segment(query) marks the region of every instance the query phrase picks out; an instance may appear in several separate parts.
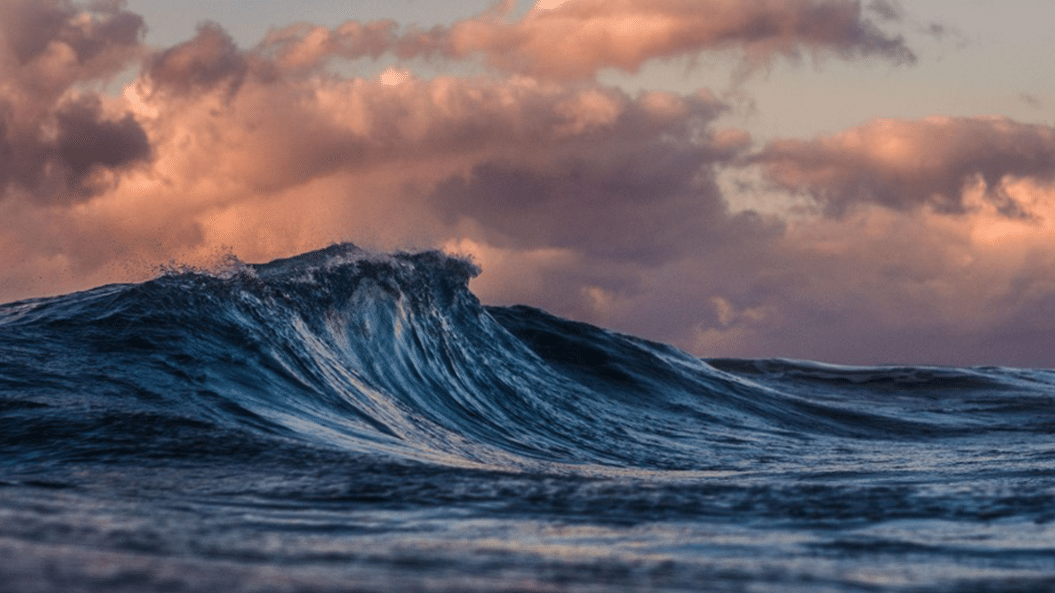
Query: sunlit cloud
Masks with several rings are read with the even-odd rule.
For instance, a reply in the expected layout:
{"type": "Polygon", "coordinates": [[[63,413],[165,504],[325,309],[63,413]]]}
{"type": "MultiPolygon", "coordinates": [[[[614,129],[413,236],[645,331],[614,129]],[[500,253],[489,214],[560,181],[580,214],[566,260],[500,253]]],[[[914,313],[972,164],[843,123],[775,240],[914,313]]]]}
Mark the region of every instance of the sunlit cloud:
{"type": "Polygon", "coordinates": [[[534,7],[535,10],[550,10],[556,8],[569,1],[570,0],[539,0],[534,7]]]}
{"type": "Polygon", "coordinates": [[[490,67],[510,73],[562,80],[590,79],[606,67],[633,73],[650,61],[697,55],[703,52],[737,52],[752,65],[761,66],[778,57],[797,59],[805,53],[846,58],[874,57],[899,63],[912,63],[916,58],[901,37],[888,35],[869,19],[858,2],[843,0],[765,0],[753,2],[731,2],[727,0],[568,0],[542,2],[518,20],[509,21],[513,2],[498,3],[487,12],[444,27],[400,29],[393,20],[364,23],[352,20],[332,30],[300,24],[274,31],[256,49],[286,68],[312,67],[334,57],[352,59],[392,54],[402,59],[436,57],[460,60],[479,56],[490,67]]]}
{"type": "Polygon", "coordinates": [[[747,3],[712,0],[569,0],[550,10],[530,11],[522,20],[510,23],[498,18],[472,19],[454,24],[449,32],[450,53],[458,57],[481,53],[494,68],[562,79],[590,78],[606,67],[633,73],[650,60],[696,55],[705,51],[738,50],[751,64],[762,65],[777,57],[797,58],[805,52],[850,58],[873,56],[907,64],[916,59],[902,39],[884,34],[864,15],[858,2],[794,0],[767,0],[747,3]]]}
{"type": "Polygon", "coordinates": [[[995,202],[1008,215],[1027,214],[1020,203],[1002,189],[1007,178],[1034,178],[1048,180],[1055,178],[1055,130],[1047,126],[1019,123],[1005,118],[993,117],[960,118],[932,117],[918,121],[878,120],[836,135],[809,140],[785,140],[771,142],[751,160],[760,165],[771,181],[789,190],[806,192],[831,211],[841,211],[857,203],[869,202],[902,209],[927,205],[946,212],[959,212],[966,207],[965,194],[980,186],[985,199],[995,202]]]}
{"type": "Polygon", "coordinates": [[[525,302],[561,314],[678,345],[704,356],[786,356],[854,362],[889,360],[1034,362],[1030,349],[1055,336],[1055,178],[1055,129],[996,117],[881,119],[819,138],[758,141],[725,119],[731,108],[714,93],[629,92],[593,79],[604,68],[632,71],[650,61],[714,51],[756,64],[817,52],[845,58],[911,63],[914,55],[898,36],[880,32],[909,18],[897,3],[776,0],[749,3],[663,0],[543,2],[516,21],[503,6],[445,27],[421,29],[392,22],[349,22],[332,29],[302,23],[274,30],[256,46],[242,49],[218,24],[203,23],[187,41],[155,51],[142,45],[144,22],[117,2],[96,5],[0,0],[0,221],[0,301],[72,290],[106,282],[143,279],[173,261],[206,266],[231,254],[256,262],[350,240],[378,249],[442,247],[474,256],[485,271],[471,286],[486,303],[525,302]],[[731,208],[738,188],[720,182],[724,172],[758,176],[764,189],[765,213],[731,208]],[[454,60],[489,67],[473,76],[424,75],[413,68],[414,59],[454,60]],[[359,78],[329,67],[335,59],[383,58],[382,66],[359,78]],[[131,67],[140,69],[119,95],[103,93],[104,83],[131,67]],[[1007,349],[1005,358],[991,356],[995,344],[1007,349]]]}
{"type": "Polygon", "coordinates": [[[406,81],[411,77],[411,72],[404,70],[398,70],[394,68],[390,68],[381,73],[380,80],[384,85],[393,86],[400,84],[406,81]]]}

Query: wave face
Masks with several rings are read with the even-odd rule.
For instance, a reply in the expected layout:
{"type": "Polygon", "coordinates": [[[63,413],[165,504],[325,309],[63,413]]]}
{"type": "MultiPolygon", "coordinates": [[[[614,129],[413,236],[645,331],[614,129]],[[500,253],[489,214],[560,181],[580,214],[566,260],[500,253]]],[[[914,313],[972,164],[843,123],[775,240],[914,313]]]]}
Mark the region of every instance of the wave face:
{"type": "Polygon", "coordinates": [[[381,255],[339,244],[320,251],[260,265],[237,264],[222,273],[174,272],[141,284],[120,285],[0,306],[0,472],[0,556],[13,560],[0,573],[13,590],[149,590],[301,590],[392,590],[693,590],[702,578],[719,589],[827,590],[1055,584],[1055,484],[1055,373],[1049,370],[927,367],[848,367],[784,360],[700,360],[670,347],[566,320],[530,307],[483,307],[467,288],[477,269],[468,261],[435,252],[381,255]]]}

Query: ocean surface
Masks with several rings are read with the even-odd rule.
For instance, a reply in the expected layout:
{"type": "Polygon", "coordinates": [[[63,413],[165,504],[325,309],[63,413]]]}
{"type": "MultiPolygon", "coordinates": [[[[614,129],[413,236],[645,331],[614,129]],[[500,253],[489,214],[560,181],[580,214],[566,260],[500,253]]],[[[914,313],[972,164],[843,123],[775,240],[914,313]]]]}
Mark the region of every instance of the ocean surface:
{"type": "Polygon", "coordinates": [[[385,255],[340,245],[263,265],[234,264],[221,272],[171,272],[151,281],[0,305],[0,592],[212,592],[1055,591],[1055,371],[993,367],[851,367],[787,360],[697,359],[676,349],[522,307],[484,307],[467,289],[474,265],[437,252],[385,255]]]}

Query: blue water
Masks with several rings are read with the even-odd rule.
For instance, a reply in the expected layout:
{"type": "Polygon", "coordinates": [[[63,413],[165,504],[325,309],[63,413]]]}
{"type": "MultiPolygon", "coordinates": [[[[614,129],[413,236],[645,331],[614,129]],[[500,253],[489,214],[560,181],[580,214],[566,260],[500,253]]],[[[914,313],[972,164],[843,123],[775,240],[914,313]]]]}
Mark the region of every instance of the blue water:
{"type": "Polygon", "coordinates": [[[849,367],[785,360],[698,359],[670,347],[558,318],[531,307],[483,307],[467,288],[474,266],[436,252],[383,256],[342,244],[290,259],[208,273],[170,273],[155,280],[0,306],[0,592],[191,591],[195,592],[420,591],[1055,591],[1055,371],[985,367],[849,367]]]}

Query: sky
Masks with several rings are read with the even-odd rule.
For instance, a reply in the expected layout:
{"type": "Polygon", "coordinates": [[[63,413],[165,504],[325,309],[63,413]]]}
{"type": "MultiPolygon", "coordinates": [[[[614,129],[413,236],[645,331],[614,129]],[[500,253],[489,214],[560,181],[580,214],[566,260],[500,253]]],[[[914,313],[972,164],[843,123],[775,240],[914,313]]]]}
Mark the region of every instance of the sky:
{"type": "Polygon", "coordinates": [[[112,282],[142,281],[173,265],[219,269],[233,257],[255,263],[347,241],[378,251],[437,249],[473,257],[483,270],[470,287],[487,304],[526,303],[563,316],[671,344],[703,357],[783,357],[852,364],[935,364],[1055,367],[1055,116],[1054,3],[1031,0],[997,3],[966,0],[748,0],[336,1],[0,0],[0,302],[59,294],[112,282]]]}

